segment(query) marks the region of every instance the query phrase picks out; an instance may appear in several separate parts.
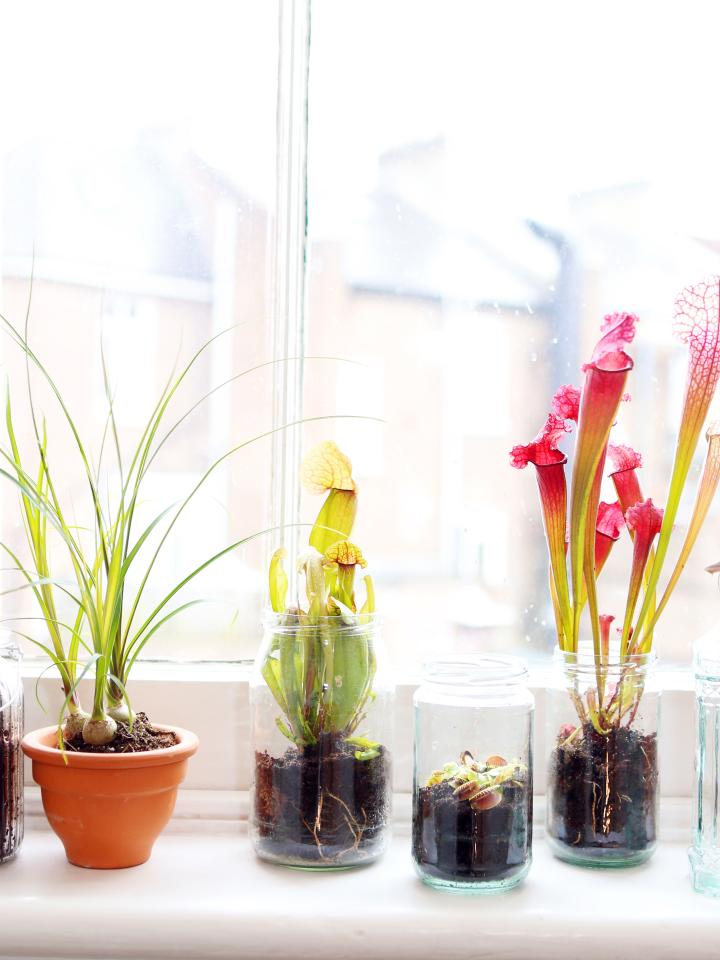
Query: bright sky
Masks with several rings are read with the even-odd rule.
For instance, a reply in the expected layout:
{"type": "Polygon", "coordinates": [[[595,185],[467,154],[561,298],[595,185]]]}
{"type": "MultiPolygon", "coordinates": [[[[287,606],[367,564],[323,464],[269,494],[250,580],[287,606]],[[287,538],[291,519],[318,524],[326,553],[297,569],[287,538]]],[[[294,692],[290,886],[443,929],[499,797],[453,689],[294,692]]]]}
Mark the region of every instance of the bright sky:
{"type": "Polygon", "coordinates": [[[475,199],[485,205],[489,196],[506,210],[558,219],[569,194],[612,184],[651,180],[671,183],[673,192],[682,196],[683,215],[714,229],[718,213],[716,184],[720,145],[715,129],[717,110],[717,45],[720,5],[709,0],[667,4],[637,0],[608,0],[601,4],[530,0],[496,3],[467,0],[389,0],[315,0],[314,38],[317,61],[312,106],[315,117],[329,117],[315,155],[325,152],[325,173],[341,170],[349,182],[371,178],[372,159],[382,147],[443,133],[451,139],[454,170],[447,180],[460,186],[455,203],[465,208],[475,199]]]}
{"type": "MultiPolygon", "coordinates": [[[[311,116],[314,175],[324,188],[316,192],[314,215],[318,232],[333,233],[374,183],[378,154],[389,147],[442,134],[450,140],[451,188],[443,198],[444,207],[473,215],[474,206],[486,210],[488,197],[505,211],[561,219],[568,195],[603,185],[645,179],[668,184],[669,212],[695,230],[715,232],[720,192],[714,189],[720,142],[715,133],[719,5],[711,0],[686,0],[682,4],[613,0],[598,4],[529,0],[314,0],[311,116]]],[[[130,0],[113,4],[82,0],[26,0],[21,4],[4,4],[0,15],[2,123],[6,145],[48,132],[98,142],[119,142],[145,126],[177,127],[202,154],[257,196],[272,197],[277,23],[276,0],[130,0]]]]}

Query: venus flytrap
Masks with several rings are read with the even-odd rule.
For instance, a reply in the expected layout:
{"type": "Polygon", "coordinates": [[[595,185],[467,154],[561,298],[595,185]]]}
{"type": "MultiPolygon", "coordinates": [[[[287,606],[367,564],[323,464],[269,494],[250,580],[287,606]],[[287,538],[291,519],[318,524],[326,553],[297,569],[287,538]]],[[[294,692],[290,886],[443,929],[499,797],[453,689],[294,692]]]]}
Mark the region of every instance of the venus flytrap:
{"type": "Polygon", "coordinates": [[[452,786],[454,795],[460,800],[467,800],[476,811],[490,810],[502,802],[503,786],[508,785],[522,785],[522,780],[527,774],[527,765],[518,760],[507,762],[504,758],[497,756],[488,757],[484,762],[477,762],[469,751],[463,751],[458,762],[450,762],[431,774],[425,786],[430,787],[447,782],[452,786]]]}

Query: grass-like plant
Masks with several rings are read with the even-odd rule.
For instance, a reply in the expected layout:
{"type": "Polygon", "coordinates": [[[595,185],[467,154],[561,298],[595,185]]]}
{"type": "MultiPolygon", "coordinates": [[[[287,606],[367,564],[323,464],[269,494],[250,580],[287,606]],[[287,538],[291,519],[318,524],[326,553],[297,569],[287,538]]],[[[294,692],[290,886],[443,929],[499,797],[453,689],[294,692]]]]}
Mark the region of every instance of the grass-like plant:
{"type": "Polygon", "coordinates": [[[96,465],[53,377],[29,345],[27,320],[22,334],[7,318],[0,317],[4,330],[25,356],[28,406],[34,440],[31,467],[29,455],[20,449],[9,391],[6,406],[7,448],[0,446],[0,475],[18,489],[30,559],[25,561],[6,543],[0,545],[35,597],[50,637],[47,644],[21,631],[15,631],[39,646],[50,658],[60,674],[64,697],[59,727],[59,744],[80,734],[87,745],[102,746],[114,740],[118,721],[132,723],[133,713],[127,688],[129,675],[140,654],[159,629],[202,600],[175,601],[181,590],[203,571],[235,549],[273,530],[262,530],[227,545],[187,573],[147,610],[142,603],[160,554],[191,501],[215,469],[235,452],[296,423],[282,425],[235,445],[210,464],[184,500],[167,508],[139,529],[136,517],[146,478],[159,452],[182,424],[205,400],[225,385],[277,361],[262,362],[216,386],[189,407],[183,415],[167,426],[169,406],[181,385],[206,350],[233,327],[204,342],[181,371],[172,373],[129,455],[122,452],[104,354],[102,364],[108,411],[96,465]],[[36,408],[32,386],[33,371],[46,382],[69,429],[84,474],[93,518],[91,531],[80,531],[65,511],[60,493],[61,465],[54,460],[45,425],[36,408]],[[56,537],[74,574],[69,584],[53,576],[50,543],[56,537]],[[119,490],[111,490],[102,463],[108,447],[114,448],[114,470],[119,476],[119,490]],[[80,702],[79,683],[86,674],[94,678],[91,710],[84,711],[80,702]],[[59,616],[59,594],[73,612],[68,623],[59,616]]]}
{"type": "Polygon", "coordinates": [[[601,734],[633,717],[640,689],[633,676],[614,686],[606,683],[612,647],[610,631],[614,616],[600,613],[596,584],[614,543],[626,528],[634,544],[626,603],[618,638],[620,663],[630,663],[635,656],[651,653],[655,628],[684,569],[715,494],[720,476],[720,427],[713,425],[707,432],[708,447],[691,517],[677,560],[658,601],[657,594],[681,500],[699,440],[720,375],[720,278],[715,277],[683,290],[676,300],[676,333],[688,347],[689,361],[683,406],[669,488],[664,511],[643,497],[637,473],[643,458],[629,447],[609,443],[634,362],[625,350],[634,338],[637,316],[622,312],[605,317],[600,338],[586,367],[583,387],[562,386],[553,397],[552,409],[535,441],[512,448],[510,461],[515,468],[535,465],[550,563],[550,586],[559,648],[567,654],[577,654],[583,613],[588,610],[598,688],[578,707],[584,720],[587,716],[601,734]],[[567,458],[557,444],[577,424],[569,503],[566,481],[567,458]],[[617,497],[613,504],[599,500],[608,459],[613,466],[609,472],[617,497]]]}
{"type": "MultiPolygon", "coordinates": [[[[309,536],[309,549],[298,559],[297,570],[303,580],[307,603],[288,603],[288,577],[282,564],[287,554],[283,548],[274,554],[269,569],[269,591],[273,617],[273,636],[262,666],[263,677],[283,715],[276,720],[280,731],[299,748],[316,744],[325,733],[350,740],[361,722],[371,696],[376,667],[372,627],[375,604],[372,579],[364,575],[365,599],[359,610],[355,594],[356,569],[367,567],[361,551],[350,539],[357,509],[357,494],[350,461],[333,443],[327,442],[312,450],[303,463],[302,480],[311,493],[328,493],[309,536]]],[[[362,758],[376,755],[376,745],[357,737],[353,740],[362,758]]]]}

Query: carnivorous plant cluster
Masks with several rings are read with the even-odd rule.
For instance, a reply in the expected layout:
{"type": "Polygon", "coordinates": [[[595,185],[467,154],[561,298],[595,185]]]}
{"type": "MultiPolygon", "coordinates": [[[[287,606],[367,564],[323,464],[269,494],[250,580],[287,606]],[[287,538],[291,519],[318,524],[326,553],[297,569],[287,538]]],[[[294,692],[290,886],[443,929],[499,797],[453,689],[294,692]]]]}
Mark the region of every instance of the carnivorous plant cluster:
{"type": "Polygon", "coordinates": [[[713,499],[720,477],[720,424],[707,429],[707,450],[692,513],[677,560],[658,599],[658,589],[686,481],[720,375],[720,278],[714,277],[683,290],[676,300],[675,331],[688,350],[688,373],[670,483],[664,510],[643,495],[637,473],[643,458],[628,446],[611,444],[610,437],[634,362],[626,350],[635,337],[637,315],[619,312],[604,317],[602,335],[584,369],[583,387],[563,386],[554,395],[551,411],[534,441],[512,448],[511,465],[521,469],[532,463],[536,469],[545,533],[549,550],[550,584],[558,645],[566,654],[578,653],[581,619],[586,609],[590,622],[597,687],[575,704],[582,720],[589,719],[600,734],[633,718],[642,689],[635,673],[633,657],[651,652],[655,628],[684,569],[713,499]],[[619,657],[627,666],[623,680],[614,686],[605,682],[611,647],[610,629],[615,617],[601,613],[596,585],[609,553],[625,528],[634,544],[625,609],[619,620],[619,657]],[[575,424],[575,449],[569,497],[566,480],[567,457],[558,445],[575,424]],[[607,472],[618,498],[613,502],[601,502],[601,488],[607,472]]]}
{"type": "Polygon", "coordinates": [[[376,604],[371,576],[363,575],[364,600],[361,606],[355,594],[357,569],[368,566],[360,548],[350,540],[357,509],[357,493],[350,462],[334,443],[326,442],[311,450],[302,466],[302,481],[311,493],[327,494],[310,534],[308,550],[297,559],[298,596],[288,603],[288,578],[283,565],[287,550],[280,548],[272,557],[269,572],[269,595],[274,618],[273,639],[262,667],[262,675],[282,713],[276,721],[281,732],[299,748],[317,743],[322,734],[334,734],[357,745],[356,756],[361,759],[376,755],[377,745],[361,737],[353,737],[362,720],[371,697],[376,665],[371,626],[376,604]],[[304,585],[304,601],[298,594],[304,585]]]}

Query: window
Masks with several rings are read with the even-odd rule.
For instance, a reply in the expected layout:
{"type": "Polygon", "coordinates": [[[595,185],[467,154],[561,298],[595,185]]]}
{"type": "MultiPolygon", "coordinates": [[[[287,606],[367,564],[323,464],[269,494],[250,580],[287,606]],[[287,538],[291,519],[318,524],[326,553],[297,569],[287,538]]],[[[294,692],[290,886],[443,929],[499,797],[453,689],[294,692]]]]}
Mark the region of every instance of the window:
{"type": "MultiPolygon", "coordinates": [[[[112,10],[87,1],[72,7],[34,0],[3,12],[4,56],[1,71],[5,91],[0,172],[0,264],[2,313],[22,326],[33,273],[30,340],[57,380],[72,413],[97,455],[106,409],[99,350],[102,337],[124,446],[133,445],[175,363],[184,362],[211,336],[234,327],[201,361],[172,406],[167,427],[214,386],[272,358],[271,289],[274,229],[279,6],[276,2],[129,3],[112,10]]],[[[270,440],[240,452],[212,476],[177,529],[145,599],[149,602],[222,546],[270,525],[270,440]]],[[[272,428],[272,367],[265,367],[217,391],[186,420],[162,452],[145,492],[148,515],[186,496],[211,462],[227,449],[272,428]]],[[[152,657],[232,659],[253,654],[265,580],[261,574],[265,544],[257,542],[219,562],[188,589],[187,597],[208,597],[212,602],[193,609],[158,635],[146,652],[152,657]]],[[[50,452],[69,480],[62,491],[81,521],[87,506],[86,488],[71,439],[39,377],[33,378],[39,408],[49,416],[50,452]]],[[[15,494],[3,486],[0,513],[1,538],[15,546],[23,541],[15,494]]],[[[25,400],[23,358],[3,335],[2,361],[19,409],[25,400]]],[[[2,617],[34,616],[32,598],[25,592],[2,597],[2,617]]],[[[2,590],[11,589],[18,581],[5,571],[2,590]]],[[[27,420],[21,432],[26,450],[31,440],[27,420]]],[[[112,452],[106,450],[106,466],[113,471],[112,452]]]]}
{"type": "MultiPolygon", "coordinates": [[[[554,642],[546,576],[546,556],[533,475],[508,468],[509,447],[535,436],[556,385],[578,381],[603,315],[621,308],[641,315],[631,400],[622,413],[622,434],[644,453],[643,488],[660,503],[665,496],[684,380],[684,352],[670,337],[674,295],[687,283],[717,270],[720,247],[714,197],[719,146],[704,133],[714,102],[711,29],[719,14],[706,4],[685,6],[681,20],[659,9],[610,2],[592,19],[580,5],[498,4],[314,0],[310,83],[309,182],[310,264],[309,353],[359,357],[382,372],[384,427],[338,423],[336,430],[349,449],[365,449],[373,432],[378,462],[357,465],[363,496],[358,537],[379,570],[378,590],[386,616],[386,636],[397,662],[415,662],[438,650],[514,649],[542,659],[554,642]]],[[[657,635],[663,658],[687,663],[691,641],[718,619],[717,594],[704,568],[717,554],[717,505],[657,635]]],[[[618,549],[601,581],[604,610],[622,615],[630,555],[618,549]]],[[[307,413],[321,408],[326,382],[307,376],[307,413]]],[[[352,399],[341,412],[376,414],[373,391],[352,399]]],[[[338,364],[333,371],[338,396],[348,373],[338,364]]]]}
{"type": "MultiPolygon", "coordinates": [[[[306,352],[306,363],[259,369],[214,393],[185,423],[161,457],[149,491],[154,508],[182,497],[223,450],[295,417],[339,416],[302,429],[302,446],[333,436],[353,458],[363,494],[356,534],[374,569],[394,661],[413,668],[433,650],[513,649],[539,659],[553,644],[545,552],[533,476],[509,469],[507,451],[535,434],[556,384],[577,381],[602,314],[620,307],[641,314],[631,401],[623,411],[622,431],[645,455],[644,490],[664,499],[684,377],[682,352],[669,336],[673,296],[685,283],[716,269],[720,247],[714,198],[718,147],[705,131],[714,106],[713,27],[720,14],[707,4],[685,6],[681,21],[668,12],[609,1],[591,23],[580,5],[502,4],[313,0],[309,90],[307,276],[298,276],[303,161],[304,77],[297,65],[289,91],[278,87],[278,39],[283,6],[275,1],[127,4],[112,14],[87,1],[75,5],[84,30],[66,30],[66,11],[48,0],[35,0],[4,13],[6,103],[0,172],[1,297],[3,314],[22,323],[34,274],[30,331],[86,433],[97,438],[102,428],[101,337],[107,354],[123,435],[129,443],[179,353],[186,358],[207,338],[237,324],[204,358],[177,404],[177,416],[215,386],[274,357],[306,352]],[[296,262],[282,310],[277,297],[277,238],[283,221],[296,262]],[[275,125],[278,100],[292,110],[295,138],[275,125]],[[288,192],[279,188],[278,162],[291,166],[288,192]]],[[[267,438],[215,472],[186,516],[158,577],[157,591],[225,543],[293,517],[299,446],[290,434],[281,450],[267,438]]],[[[149,657],[228,659],[253,656],[264,591],[268,538],[238,550],[194,583],[191,594],[212,599],[156,638],[149,657]]],[[[717,559],[717,506],[663,623],[659,648],[664,657],[687,663],[690,641],[716,621],[715,592],[702,566],[717,559]]],[[[603,576],[604,607],[619,613],[629,556],[618,548],[603,576]]],[[[14,495],[0,490],[0,530],[11,544],[21,537],[14,495]]],[[[36,394],[50,418],[52,444],[70,462],[70,441],[39,381],[36,394]]],[[[1,358],[14,389],[23,392],[22,358],[4,341],[1,358]]],[[[3,596],[3,616],[30,616],[28,596],[3,596]]],[[[82,514],[82,479],[72,474],[68,494],[82,514]]],[[[317,504],[303,497],[302,519],[310,519],[317,504]]]]}

